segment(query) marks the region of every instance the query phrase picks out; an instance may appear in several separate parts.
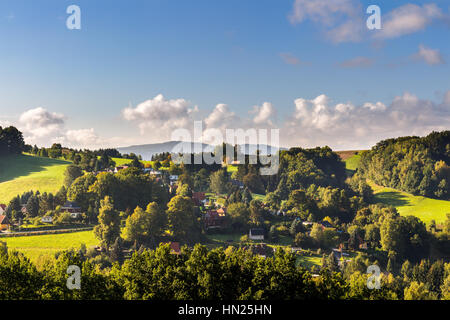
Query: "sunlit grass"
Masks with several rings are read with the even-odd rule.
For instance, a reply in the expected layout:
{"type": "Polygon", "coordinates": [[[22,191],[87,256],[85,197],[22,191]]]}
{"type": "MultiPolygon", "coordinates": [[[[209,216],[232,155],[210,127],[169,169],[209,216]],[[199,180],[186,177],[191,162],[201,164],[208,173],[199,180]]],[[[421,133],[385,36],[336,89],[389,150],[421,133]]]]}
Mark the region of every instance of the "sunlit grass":
{"type": "Polygon", "coordinates": [[[429,224],[433,219],[438,224],[443,223],[446,219],[446,214],[450,212],[450,201],[433,199],[421,196],[416,196],[390,188],[379,186],[369,181],[370,185],[374,191],[375,197],[375,202],[394,206],[402,216],[412,215],[417,217],[427,224],[429,224]]]}
{"type": "Polygon", "coordinates": [[[30,191],[49,192],[56,193],[63,184],[64,176],[64,171],[70,162],[66,161],[27,155],[15,155],[15,156],[0,157],[0,203],[7,203],[15,196],[20,195],[25,192],[30,191]]]}
{"type": "Polygon", "coordinates": [[[0,241],[6,242],[9,250],[14,249],[22,253],[34,261],[42,255],[52,255],[56,252],[72,248],[79,248],[83,242],[88,247],[99,244],[97,239],[96,239],[92,230],[90,231],[86,231],[70,233],[56,234],[17,237],[10,237],[0,238],[0,241]]]}

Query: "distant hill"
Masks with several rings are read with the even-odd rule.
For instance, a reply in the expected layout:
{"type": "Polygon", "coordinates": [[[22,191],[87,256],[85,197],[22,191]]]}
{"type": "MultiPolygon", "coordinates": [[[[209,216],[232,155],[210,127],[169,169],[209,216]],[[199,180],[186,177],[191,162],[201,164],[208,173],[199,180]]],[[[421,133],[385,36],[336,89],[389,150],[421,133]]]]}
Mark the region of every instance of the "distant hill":
{"type": "MultiPolygon", "coordinates": [[[[120,153],[124,154],[128,154],[133,153],[137,155],[141,155],[143,160],[151,160],[152,155],[165,152],[172,152],[177,145],[181,144],[184,150],[188,150],[189,145],[193,153],[196,148],[202,150],[205,152],[209,152],[213,151],[215,147],[211,145],[202,143],[185,142],[177,141],[171,141],[167,142],[153,144],[137,145],[126,147],[122,147],[116,148],[120,153]]],[[[266,145],[245,144],[240,146],[241,150],[244,154],[255,154],[257,149],[261,150],[261,154],[266,154],[265,150],[267,150],[267,153],[273,153],[280,149],[272,146],[266,145]]],[[[280,148],[281,150],[285,150],[284,148],[280,148]]]]}

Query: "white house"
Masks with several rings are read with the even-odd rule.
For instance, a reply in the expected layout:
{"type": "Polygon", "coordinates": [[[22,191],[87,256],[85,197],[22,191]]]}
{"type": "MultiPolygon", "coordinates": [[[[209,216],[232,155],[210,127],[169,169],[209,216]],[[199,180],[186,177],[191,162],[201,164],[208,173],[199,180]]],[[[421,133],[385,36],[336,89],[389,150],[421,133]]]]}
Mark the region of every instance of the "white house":
{"type": "Polygon", "coordinates": [[[249,232],[249,239],[252,240],[264,240],[264,229],[258,228],[251,228],[249,232]]]}
{"type": "Polygon", "coordinates": [[[42,216],[41,222],[44,223],[53,223],[53,217],[49,216],[44,216],[43,218],[42,216]]]}

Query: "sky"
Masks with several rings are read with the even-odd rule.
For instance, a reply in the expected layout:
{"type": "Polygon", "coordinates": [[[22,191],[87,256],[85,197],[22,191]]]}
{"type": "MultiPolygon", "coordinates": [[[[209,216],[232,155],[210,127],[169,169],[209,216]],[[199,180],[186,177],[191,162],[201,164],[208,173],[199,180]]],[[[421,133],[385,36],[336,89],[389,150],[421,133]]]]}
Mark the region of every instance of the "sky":
{"type": "Polygon", "coordinates": [[[192,130],[195,121],[200,121],[204,129],[279,129],[279,145],[304,147],[327,146],[337,150],[368,149],[382,139],[408,135],[427,135],[430,131],[450,130],[450,5],[449,1],[313,0],[235,0],[215,1],[135,0],[125,1],[3,0],[0,4],[0,126],[15,125],[24,133],[26,143],[47,146],[57,142],[69,147],[86,148],[115,147],[169,141],[177,128],[192,130]],[[370,5],[378,5],[381,11],[381,30],[369,30],[365,22],[371,16],[366,11],[370,5]],[[65,12],[71,4],[80,7],[81,29],[68,29],[66,24],[72,13],[65,12]]]}

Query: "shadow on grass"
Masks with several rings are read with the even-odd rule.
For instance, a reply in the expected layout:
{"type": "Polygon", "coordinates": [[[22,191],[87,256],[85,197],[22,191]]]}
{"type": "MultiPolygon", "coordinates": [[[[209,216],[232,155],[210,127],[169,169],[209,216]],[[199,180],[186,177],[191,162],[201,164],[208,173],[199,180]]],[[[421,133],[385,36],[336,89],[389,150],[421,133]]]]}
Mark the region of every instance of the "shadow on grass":
{"type": "Polygon", "coordinates": [[[3,182],[15,179],[16,178],[30,175],[30,174],[43,171],[47,167],[56,166],[68,164],[71,164],[71,162],[55,159],[39,157],[32,156],[26,155],[11,155],[13,156],[0,157],[0,183],[3,182]]]}
{"type": "Polygon", "coordinates": [[[388,191],[384,192],[381,192],[377,194],[376,194],[375,198],[376,202],[380,202],[389,205],[396,207],[401,206],[409,206],[410,202],[407,196],[403,195],[399,192],[393,191],[388,191]]]}

